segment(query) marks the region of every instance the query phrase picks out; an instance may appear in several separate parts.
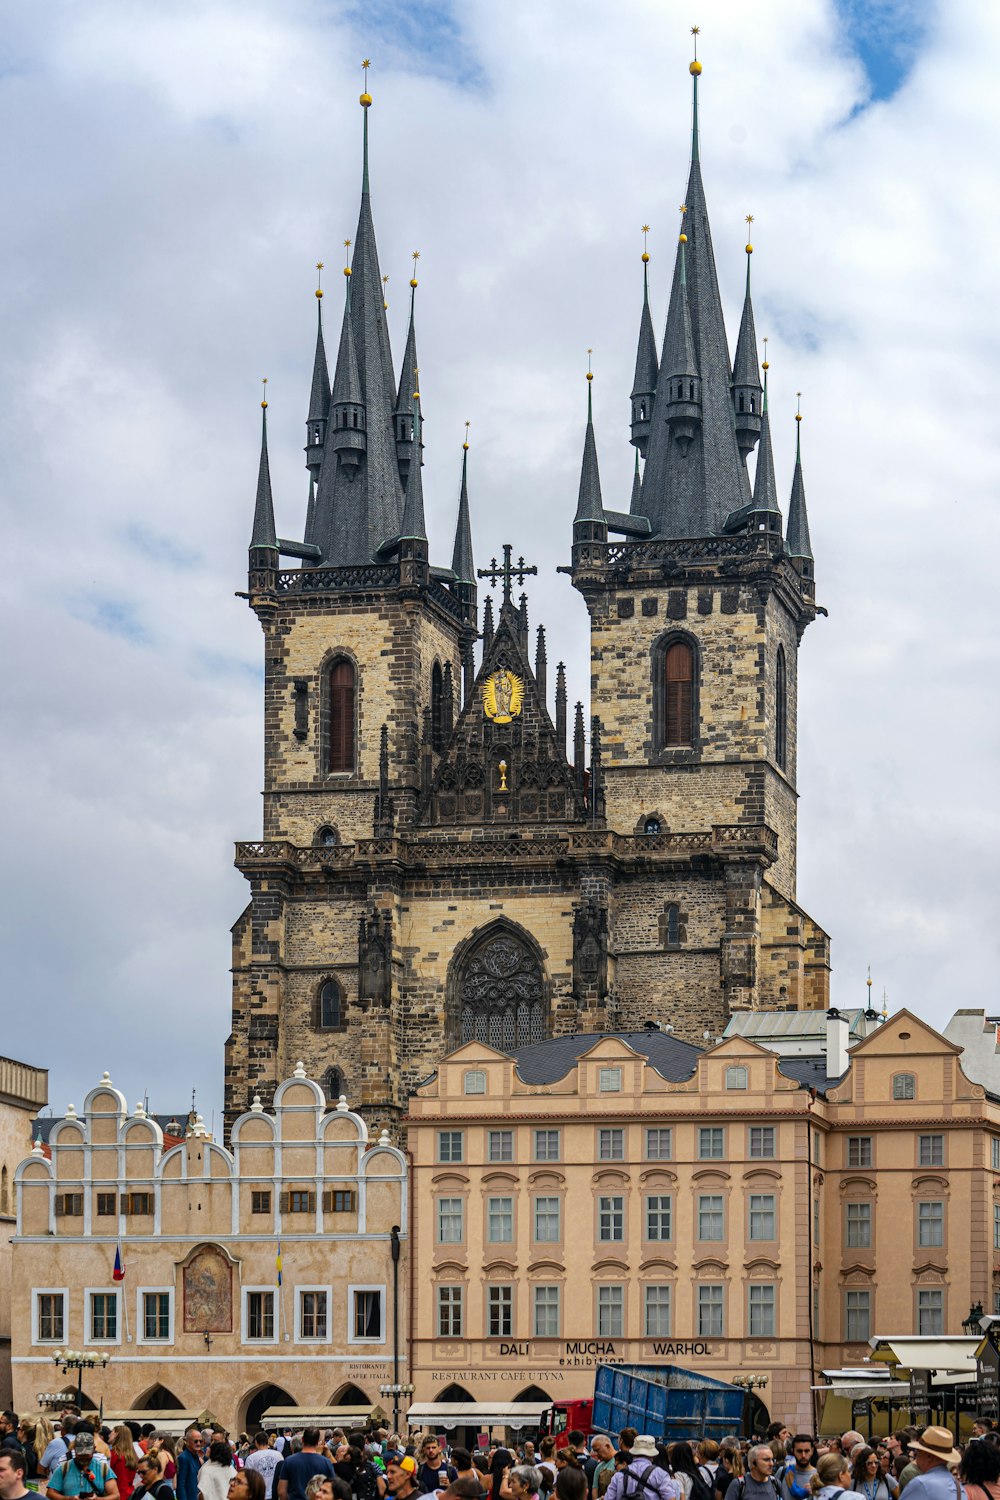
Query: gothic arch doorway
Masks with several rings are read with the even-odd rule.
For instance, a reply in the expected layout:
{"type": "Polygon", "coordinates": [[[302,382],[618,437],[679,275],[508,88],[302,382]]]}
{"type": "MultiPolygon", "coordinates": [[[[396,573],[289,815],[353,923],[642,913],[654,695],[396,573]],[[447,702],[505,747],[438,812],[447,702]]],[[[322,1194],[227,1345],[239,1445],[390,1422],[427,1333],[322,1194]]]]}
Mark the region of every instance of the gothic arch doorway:
{"type": "Polygon", "coordinates": [[[477,1040],[505,1052],[545,1038],[548,1028],[548,993],[541,952],[527,933],[510,922],[499,922],[474,935],[455,954],[451,985],[451,1045],[477,1040]]]}
{"type": "Polygon", "coordinates": [[[161,1384],[155,1384],[142,1395],[136,1398],[133,1404],[136,1410],[151,1411],[183,1410],[183,1403],[172,1391],[161,1384]]]}
{"type": "Polygon", "coordinates": [[[331,1396],[329,1404],[333,1407],[366,1407],[372,1405],[370,1398],[361,1388],[354,1384],[346,1384],[341,1387],[331,1396]]]}
{"type": "Polygon", "coordinates": [[[272,1384],[258,1385],[245,1394],[240,1404],[237,1426],[239,1430],[254,1433],[260,1426],[263,1415],[272,1406],[293,1407],[297,1404],[296,1399],[284,1389],[272,1384]]]}

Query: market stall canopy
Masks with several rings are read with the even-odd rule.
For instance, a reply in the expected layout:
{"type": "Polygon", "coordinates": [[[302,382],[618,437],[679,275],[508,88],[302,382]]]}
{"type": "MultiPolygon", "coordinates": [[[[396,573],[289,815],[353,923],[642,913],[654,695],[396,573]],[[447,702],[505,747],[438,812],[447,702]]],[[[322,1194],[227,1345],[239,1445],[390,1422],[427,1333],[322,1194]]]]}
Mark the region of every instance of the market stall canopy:
{"type": "Polygon", "coordinates": [[[496,1426],[515,1430],[538,1427],[543,1414],[551,1408],[552,1401],[540,1402],[435,1402],[414,1404],[407,1410],[406,1417],[410,1426],[422,1426],[449,1430],[459,1427],[477,1427],[480,1431],[496,1426]]]}
{"type": "Polygon", "coordinates": [[[380,1405],[366,1406],[338,1407],[269,1407],[261,1418],[261,1425],[266,1428],[290,1428],[294,1430],[307,1427],[341,1427],[347,1429],[364,1427],[371,1424],[380,1424],[387,1421],[387,1414],[380,1405]]]}
{"type": "Polygon", "coordinates": [[[931,1371],[937,1383],[954,1383],[954,1377],[974,1381],[976,1377],[976,1360],[986,1341],[983,1334],[952,1337],[926,1336],[874,1337],[869,1341],[873,1351],[870,1359],[874,1362],[892,1365],[909,1370],[931,1371]]]}
{"type": "Polygon", "coordinates": [[[180,1435],[191,1425],[207,1427],[217,1423],[216,1415],[207,1409],[137,1409],[133,1410],[105,1412],[103,1418],[104,1424],[113,1424],[133,1421],[140,1424],[151,1423],[155,1425],[157,1431],[167,1433],[174,1436],[180,1435]]]}

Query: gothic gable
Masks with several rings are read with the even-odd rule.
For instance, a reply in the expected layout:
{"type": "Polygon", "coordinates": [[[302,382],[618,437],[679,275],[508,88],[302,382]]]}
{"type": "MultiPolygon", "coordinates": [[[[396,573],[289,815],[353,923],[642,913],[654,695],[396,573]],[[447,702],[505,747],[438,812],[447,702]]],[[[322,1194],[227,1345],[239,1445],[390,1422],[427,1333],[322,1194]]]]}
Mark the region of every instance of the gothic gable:
{"type": "Polygon", "coordinates": [[[504,603],[492,641],[487,642],[472,692],[445,746],[417,813],[417,822],[424,826],[459,825],[519,826],[534,824],[585,822],[584,793],[560,743],[529,662],[520,614],[510,603],[504,603]]]}

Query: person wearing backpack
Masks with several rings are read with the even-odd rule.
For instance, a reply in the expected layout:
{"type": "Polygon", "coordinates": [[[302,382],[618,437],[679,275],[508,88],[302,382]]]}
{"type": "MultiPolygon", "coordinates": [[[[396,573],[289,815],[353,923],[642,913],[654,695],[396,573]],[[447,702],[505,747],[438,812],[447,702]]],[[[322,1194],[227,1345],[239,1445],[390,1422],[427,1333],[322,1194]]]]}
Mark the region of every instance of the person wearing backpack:
{"type": "Polygon", "coordinates": [[[678,1482],[670,1476],[659,1460],[656,1442],[650,1434],[640,1434],[633,1440],[630,1462],[614,1474],[606,1491],[605,1500],[680,1500],[681,1488],[678,1482]]]}
{"type": "Polygon", "coordinates": [[[785,1466],[780,1482],[782,1500],[807,1500],[811,1493],[812,1478],[816,1474],[814,1445],[810,1434],[797,1434],[792,1441],[792,1456],[785,1466]]]}
{"type": "Polygon", "coordinates": [[[747,1456],[747,1472],[742,1478],[734,1478],[726,1490],[725,1500],[781,1500],[780,1488],[773,1476],[775,1460],[773,1451],[768,1444],[758,1444],[751,1447],[747,1456]]]}
{"type": "Polygon", "coordinates": [[[712,1500],[711,1487],[705,1480],[697,1464],[692,1446],[687,1441],[679,1440],[671,1445],[669,1451],[670,1472],[681,1487],[681,1500],[712,1500]]]}
{"type": "Polygon", "coordinates": [[[864,1500],[864,1498],[851,1488],[851,1471],[849,1459],[842,1453],[831,1452],[822,1456],[818,1461],[817,1470],[811,1482],[813,1500],[864,1500]]]}

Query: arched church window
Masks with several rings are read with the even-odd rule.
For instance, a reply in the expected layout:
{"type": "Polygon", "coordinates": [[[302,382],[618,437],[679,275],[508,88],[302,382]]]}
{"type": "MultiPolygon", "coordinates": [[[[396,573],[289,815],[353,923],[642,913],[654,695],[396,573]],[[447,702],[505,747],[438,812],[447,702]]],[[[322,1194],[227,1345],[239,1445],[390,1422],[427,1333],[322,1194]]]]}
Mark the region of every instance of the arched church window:
{"type": "Polygon", "coordinates": [[[319,989],[316,1002],[315,1025],[319,1030],[331,1030],[338,1029],[344,1024],[342,991],[340,986],[336,980],[331,979],[324,982],[319,989]]]}
{"type": "Polygon", "coordinates": [[[666,941],[669,947],[679,946],[680,940],[680,931],[679,908],[676,903],[672,903],[667,906],[665,915],[666,941]]]}
{"type": "Polygon", "coordinates": [[[775,675],[775,758],[779,767],[784,770],[786,765],[787,745],[787,689],[785,656],[783,647],[779,645],[777,653],[775,675]]]}
{"type": "Polygon", "coordinates": [[[443,689],[443,675],[440,663],[435,661],[432,669],[431,680],[431,724],[432,746],[435,751],[440,752],[443,745],[443,730],[444,712],[443,689]]]}
{"type": "Polygon", "coordinates": [[[505,930],[485,935],[463,961],[457,980],[458,1039],[462,1042],[478,1040],[505,1052],[543,1038],[546,1033],[547,1012],[544,979],[540,962],[531,946],[515,932],[505,930]]]}
{"type": "Polygon", "coordinates": [[[331,1067],[323,1074],[322,1085],[327,1100],[336,1104],[344,1091],[344,1081],[342,1072],[339,1068],[331,1067]]]}
{"type": "Polygon", "coordinates": [[[664,659],[664,745],[668,747],[689,746],[693,743],[694,652],[686,641],[676,641],[667,648],[664,659]]]}
{"type": "Polygon", "coordinates": [[[316,837],[316,844],[322,847],[336,847],[339,843],[339,833],[335,827],[328,825],[323,825],[318,831],[316,837]]]}
{"type": "Polygon", "coordinates": [[[351,773],[355,771],[356,755],[356,677],[354,665],[347,659],[342,657],[335,660],[329,668],[329,737],[328,770],[335,773],[351,773]]]}

